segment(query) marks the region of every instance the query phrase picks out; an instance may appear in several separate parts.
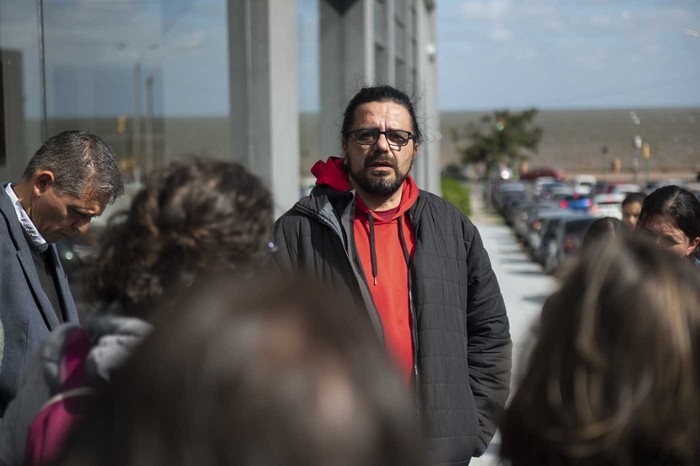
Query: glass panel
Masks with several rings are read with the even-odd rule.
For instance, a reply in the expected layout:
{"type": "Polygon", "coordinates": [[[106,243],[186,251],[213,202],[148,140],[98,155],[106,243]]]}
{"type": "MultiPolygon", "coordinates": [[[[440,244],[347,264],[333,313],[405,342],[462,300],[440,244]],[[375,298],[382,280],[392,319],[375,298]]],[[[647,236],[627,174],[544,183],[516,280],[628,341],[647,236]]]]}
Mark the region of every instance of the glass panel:
{"type": "Polygon", "coordinates": [[[403,23],[405,23],[406,17],[406,0],[394,0],[395,2],[395,15],[397,20],[403,23]]]}
{"type": "Polygon", "coordinates": [[[82,128],[98,134],[115,149],[126,177],[138,180],[150,170],[182,155],[195,154],[225,157],[230,152],[229,131],[228,45],[226,0],[167,0],[143,2],[82,2],[75,0],[65,0],[61,2],[46,2],[44,12],[46,55],[47,122],[48,136],[67,129],[82,128]]]}
{"type": "Polygon", "coordinates": [[[320,29],[319,0],[298,0],[297,20],[299,37],[298,50],[298,81],[299,117],[300,169],[302,176],[301,195],[307,195],[316,179],[309,175],[312,165],[322,157],[320,153],[320,131],[319,122],[320,100],[320,29]]]}
{"type": "Polygon", "coordinates": [[[388,72],[387,53],[385,47],[378,45],[375,48],[375,84],[379,85],[387,83],[388,79],[388,72]]]}
{"type": "Polygon", "coordinates": [[[375,39],[378,43],[382,44],[386,44],[387,38],[386,32],[387,30],[387,7],[386,3],[382,0],[375,0],[374,5],[374,27],[375,39]]]}
{"type": "Polygon", "coordinates": [[[404,60],[400,59],[396,59],[395,64],[396,81],[396,85],[400,88],[405,88],[406,82],[406,66],[404,60]]]}
{"type": "Polygon", "coordinates": [[[0,180],[17,180],[22,174],[27,161],[42,142],[41,127],[41,77],[38,39],[39,23],[36,3],[24,0],[3,0],[0,5],[0,180]]]}
{"type": "Polygon", "coordinates": [[[406,29],[404,25],[397,23],[395,27],[395,52],[398,57],[405,58],[406,56],[407,41],[406,40],[406,29]]]}

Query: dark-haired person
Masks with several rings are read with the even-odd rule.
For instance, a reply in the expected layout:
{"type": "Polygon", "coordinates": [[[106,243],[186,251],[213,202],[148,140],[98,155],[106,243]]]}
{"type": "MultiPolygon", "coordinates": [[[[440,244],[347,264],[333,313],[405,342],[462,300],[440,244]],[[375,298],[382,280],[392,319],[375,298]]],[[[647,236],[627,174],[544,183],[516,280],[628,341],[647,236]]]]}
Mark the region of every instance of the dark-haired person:
{"type": "Polygon", "coordinates": [[[622,220],[629,228],[634,229],[636,226],[646,194],[639,192],[641,193],[631,193],[627,195],[621,203],[622,215],[622,220]]]}
{"type": "Polygon", "coordinates": [[[700,243],[700,201],[689,191],[674,185],[661,187],[648,195],[644,201],[638,222],[637,229],[641,232],[654,238],[656,242],[677,254],[692,260],[696,266],[700,268],[700,259],[698,255],[698,247],[700,243]]]}
{"type": "Polygon", "coordinates": [[[238,282],[234,279],[216,280],[203,289],[180,300],[176,306],[154,319],[154,329],[125,366],[114,374],[110,391],[104,394],[71,441],[58,465],[107,466],[168,465],[226,466],[423,466],[421,440],[411,401],[367,323],[355,318],[350,304],[317,284],[263,276],[260,280],[238,282]]]}
{"type": "Polygon", "coordinates": [[[319,161],[311,170],[317,179],[315,189],[276,222],[273,234],[279,250],[273,257],[283,270],[302,270],[331,284],[346,299],[353,300],[359,309],[364,309],[376,332],[418,400],[417,410],[425,426],[431,458],[434,464],[464,465],[485,451],[495,431],[494,419],[508,397],[511,365],[511,344],[508,319],[499,286],[477,229],[460,211],[439,197],[419,189],[409,174],[422,138],[412,101],[406,94],[390,86],[362,88],[352,99],[345,110],[341,134],[343,157],[319,161]]]}
{"type": "MultiPolygon", "coordinates": [[[[100,251],[89,275],[89,289],[94,294],[95,312],[86,327],[91,346],[83,362],[85,369],[76,371],[90,387],[102,385],[109,380],[111,371],[121,363],[150,328],[149,321],[157,306],[167,308],[176,297],[176,292],[192,286],[202,274],[232,273],[245,274],[268,262],[273,210],[271,194],[258,179],[239,164],[206,158],[189,158],[172,164],[151,174],[145,186],[135,197],[129,210],[113,216],[102,240],[100,251]]],[[[62,445],[62,436],[47,436],[41,423],[33,423],[40,428],[35,433],[30,427],[47,400],[60,400],[66,391],[58,363],[67,352],[70,339],[80,338],[82,329],[78,325],[64,324],[52,333],[42,346],[39,357],[33,359],[27,369],[27,376],[0,427],[0,465],[41,465],[50,461],[62,445]]],[[[177,343],[188,344],[186,339],[177,343]]]]}
{"type": "Polygon", "coordinates": [[[630,231],[626,224],[620,220],[612,217],[603,217],[594,221],[589,227],[584,236],[582,244],[583,248],[588,248],[593,244],[602,241],[610,241],[617,237],[630,231]]]}
{"type": "Polygon", "coordinates": [[[687,263],[639,235],[623,235],[601,245],[596,254],[582,254],[557,291],[545,303],[525,371],[500,424],[502,457],[509,466],[693,466],[700,464],[700,300],[700,274],[693,273],[687,263]]]}
{"type": "Polygon", "coordinates": [[[50,332],[64,322],[78,322],[78,314],[54,242],[87,231],[91,219],[101,214],[105,208],[124,192],[117,162],[111,149],[97,136],[81,131],[66,131],[46,140],[31,159],[18,183],[3,183],[0,192],[0,317],[4,331],[0,377],[0,418],[19,386],[27,359],[35,354],[40,344],[50,332]]]}

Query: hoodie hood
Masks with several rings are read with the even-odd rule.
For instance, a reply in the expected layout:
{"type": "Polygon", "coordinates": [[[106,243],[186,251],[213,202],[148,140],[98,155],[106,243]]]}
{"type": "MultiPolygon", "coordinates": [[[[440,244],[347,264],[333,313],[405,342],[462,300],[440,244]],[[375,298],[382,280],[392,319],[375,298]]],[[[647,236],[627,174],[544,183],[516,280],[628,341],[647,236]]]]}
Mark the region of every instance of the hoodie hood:
{"type": "Polygon", "coordinates": [[[344,192],[351,190],[352,188],[349,183],[347,177],[343,164],[343,159],[339,157],[329,157],[325,162],[321,160],[317,161],[311,169],[311,173],[316,177],[316,186],[326,185],[335,190],[344,192]]]}
{"type": "MultiPolygon", "coordinates": [[[[346,192],[353,189],[349,182],[343,163],[343,158],[337,157],[329,157],[325,162],[320,160],[312,167],[311,172],[316,178],[316,186],[326,185],[337,191],[346,192]]],[[[412,177],[408,175],[402,187],[403,190],[401,200],[398,208],[392,216],[392,220],[401,216],[417,201],[419,190],[412,177]]],[[[357,195],[357,208],[367,215],[369,211],[363,201],[357,195]]],[[[372,214],[375,218],[379,219],[373,212],[372,214]]]]}

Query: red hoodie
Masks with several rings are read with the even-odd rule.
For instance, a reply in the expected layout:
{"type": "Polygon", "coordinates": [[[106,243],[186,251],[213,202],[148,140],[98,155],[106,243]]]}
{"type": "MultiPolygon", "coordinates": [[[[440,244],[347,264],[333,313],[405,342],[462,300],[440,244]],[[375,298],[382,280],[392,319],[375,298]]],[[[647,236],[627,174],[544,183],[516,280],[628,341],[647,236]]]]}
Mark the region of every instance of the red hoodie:
{"type": "MultiPolygon", "coordinates": [[[[407,379],[411,379],[413,367],[413,346],[409,305],[408,266],[405,253],[411,258],[414,250],[415,241],[410,223],[406,212],[417,200],[419,191],[413,179],[409,175],[403,184],[401,201],[397,208],[381,212],[369,211],[363,201],[357,197],[354,221],[354,231],[355,243],[374,302],[379,312],[383,324],[385,344],[389,352],[397,362],[402,376],[407,379]],[[372,245],[376,251],[374,261],[372,259],[372,245]]],[[[318,161],[310,171],[317,177],[316,185],[327,185],[336,190],[345,192],[352,189],[343,168],[343,158],[331,157],[326,162],[318,161]]]]}

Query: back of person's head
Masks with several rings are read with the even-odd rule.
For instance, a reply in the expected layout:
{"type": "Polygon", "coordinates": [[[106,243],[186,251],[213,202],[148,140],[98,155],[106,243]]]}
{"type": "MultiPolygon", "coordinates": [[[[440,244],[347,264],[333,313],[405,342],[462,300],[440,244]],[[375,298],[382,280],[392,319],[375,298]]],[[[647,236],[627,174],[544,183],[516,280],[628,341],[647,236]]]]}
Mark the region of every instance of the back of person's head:
{"type": "Polygon", "coordinates": [[[42,145],[30,160],[22,177],[24,181],[29,181],[38,170],[50,170],[54,175],[54,188],[58,194],[67,194],[77,198],[83,196],[86,191],[91,191],[93,195],[102,199],[105,205],[110,204],[123,194],[124,189],[118,164],[112,150],[97,136],[84,131],[65,131],[50,138],[42,145]]]}
{"type": "Polygon", "coordinates": [[[535,341],[524,375],[502,420],[502,456],[511,460],[513,466],[556,466],[695,465],[700,463],[700,277],[685,261],[639,236],[624,235],[602,246],[596,254],[584,254],[565,278],[560,288],[544,305],[535,341]]]}
{"type": "Polygon", "coordinates": [[[661,216],[667,217],[691,240],[700,236],[700,201],[690,192],[680,187],[674,185],[670,185],[659,188],[647,196],[644,200],[637,225],[637,229],[644,229],[647,225],[654,217],[661,216]]]}
{"type": "Polygon", "coordinates": [[[422,450],[416,426],[415,405],[410,400],[408,387],[392,369],[365,316],[314,284],[299,280],[289,282],[273,276],[238,282],[230,277],[215,281],[203,289],[179,301],[178,305],[155,320],[154,331],[113,378],[111,393],[105,394],[69,446],[62,464],[118,466],[153,464],[215,466],[354,466],[421,465],[422,450]]]}
{"type": "Polygon", "coordinates": [[[602,217],[602,218],[595,220],[589,227],[583,239],[583,247],[586,248],[591,247],[592,244],[604,241],[609,241],[622,234],[624,234],[628,231],[628,227],[620,220],[612,217],[602,217]]]}
{"type": "Polygon", "coordinates": [[[164,298],[176,290],[191,285],[200,274],[233,271],[244,271],[257,265],[267,257],[267,249],[273,218],[272,196],[259,180],[238,163],[200,157],[194,157],[174,162],[150,176],[144,188],[135,196],[129,211],[113,217],[107,230],[90,279],[94,298],[104,305],[117,304],[124,313],[143,318],[164,298]]]}

